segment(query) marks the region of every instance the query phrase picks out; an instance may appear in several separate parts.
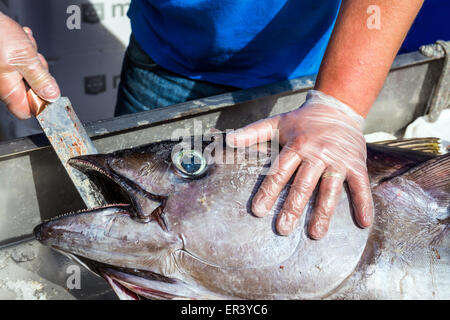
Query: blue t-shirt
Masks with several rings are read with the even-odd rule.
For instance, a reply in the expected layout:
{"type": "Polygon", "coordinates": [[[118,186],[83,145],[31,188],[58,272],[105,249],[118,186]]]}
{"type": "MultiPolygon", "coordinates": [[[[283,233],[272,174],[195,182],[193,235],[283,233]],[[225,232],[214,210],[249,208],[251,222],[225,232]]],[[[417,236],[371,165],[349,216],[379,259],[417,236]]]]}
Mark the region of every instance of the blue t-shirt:
{"type": "Polygon", "coordinates": [[[450,8],[450,0],[428,0],[425,1],[408,34],[400,50],[400,53],[410,52],[417,50],[421,45],[434,43],[438,40],[450,41],[450,23],[445,21],[449,18],[450,8]]]}
{"type": "Polygon", "coordinates": [[[341,0],[132,0],[128,14],[131,20],[133,34],[140,45],[156,63],[167,69],[190,78],[238,87],[246,88],[317,73],[336,19],[341,0]]]}

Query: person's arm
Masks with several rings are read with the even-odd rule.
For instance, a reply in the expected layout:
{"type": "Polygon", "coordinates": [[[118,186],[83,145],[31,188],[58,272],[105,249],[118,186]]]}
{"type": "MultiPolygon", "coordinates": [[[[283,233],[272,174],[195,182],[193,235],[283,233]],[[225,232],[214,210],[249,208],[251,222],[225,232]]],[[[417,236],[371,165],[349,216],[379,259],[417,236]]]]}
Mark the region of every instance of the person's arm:
{"type": "Polygon", "coordinates": [[[37,52],[37,45],[32,33],[31,29],[26,27],[22,28],[17,22],[0,12],[0,100],[4,102],[11,113],[20,119],[26,119],[31,117],[31,110],[27,98],[26,84],[30,86],[42,99],[49,101],[54,101],[60,97],[60,90],[55,80],[48,71],[48,65],[44,57],[37,52]]]}
{"type": "Polygon", "coordinates": [[[276,229],[282,235],[288,235],[295,229],[304,210],[316,186],[320,185],[313,213],[308,228],[309,235],[315,239],[320,239],[327,233],[332,215],[339,201],[344,181],[348,183],[356,221],[360,227],[369,227],[373,220],[373,203],[366,164],[366,143],[362,132],[364,120],[380,90],[395,56],[407,32],[423,1],[415,0],[343,0],[339,15],[316,82],[315,90],[310,92],[305,103],[299,109],[254,123],[234,133],[227,136],[227,143],[232,146],[246,146],[271,139],[278,134],[283,148],[252,201],[252,212],[257,216],[263,216],[271,210],[281,192],[293,175],[296,175],[290,187],[289,193],[277,218],[276,229]],[[376,5],[380,8],[381,20],[380,30],[367,28],[368,15],[367,10],[370,5],[376,5]]]}
{"type": "Polygon", "coordinates": [[[423,0],[343,0],[336,23],[323,60],[316,82],[315,89],[334,97],[350,106],[361,115],[365,117],[373,104],[382,87],[394,59],[415,17],[423,4],[423,0]],[[375,6],[379,7],[380,29],[373,28],[369,30],[368,23],[372,25],[371,15],[378,14],[371,10],[368,14],[368,7],[375,6]]]}

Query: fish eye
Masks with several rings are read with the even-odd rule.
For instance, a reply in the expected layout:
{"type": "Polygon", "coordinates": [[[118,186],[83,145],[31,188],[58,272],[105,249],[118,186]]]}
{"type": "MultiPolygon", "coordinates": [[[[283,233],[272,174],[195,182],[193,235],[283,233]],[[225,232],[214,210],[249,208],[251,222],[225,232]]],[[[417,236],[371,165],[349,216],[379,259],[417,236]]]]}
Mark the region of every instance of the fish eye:
{"type": "Polygon", "coordinates": [[[201,175],[206,172],[207,166],[207,162],[201,153],[196,150],[182,150],[172,155],[172,161],[178,171],[182,174],[189,177],[197,177],[201,175]]]}

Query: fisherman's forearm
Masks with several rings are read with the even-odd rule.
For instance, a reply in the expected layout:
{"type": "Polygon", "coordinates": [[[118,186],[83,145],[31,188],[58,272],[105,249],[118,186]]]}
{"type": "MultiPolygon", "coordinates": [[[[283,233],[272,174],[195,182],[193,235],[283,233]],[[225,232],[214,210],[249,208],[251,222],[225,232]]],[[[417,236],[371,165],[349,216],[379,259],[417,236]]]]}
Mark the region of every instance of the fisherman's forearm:
{"type": "Polygon", "coordinates": [[[382,87],[394,59],[410,27],[421,7],[423,0],[343,0],[336,24],[321,66],[316,83],[315,89],[319,90],[340,100],[348,105],[361,115],[365,117],[368,113],[382,87]],[[370,6],[379,8],[380,20],[379,28],[369,28],[371,21],[368,22],[369,17],[377,12],[367,13],[370,6]]]}

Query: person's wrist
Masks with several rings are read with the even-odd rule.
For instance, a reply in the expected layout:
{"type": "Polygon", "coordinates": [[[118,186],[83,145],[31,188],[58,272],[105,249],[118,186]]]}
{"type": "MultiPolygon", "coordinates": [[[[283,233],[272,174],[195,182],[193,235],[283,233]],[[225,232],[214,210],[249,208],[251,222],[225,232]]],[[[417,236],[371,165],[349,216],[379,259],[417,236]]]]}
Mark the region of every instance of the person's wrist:
{"type": "Polygon", "coordinates": [[[332,96],[324,93],[318,90],[311,89],[308,92],[306,99],[305,104],[314,105],[312,104],[319,105],[323,105],[339,111],[349,118],[362,130],[364,126],[365,120],[363,116],[358,113],[352,108],[343,102],[332,96]]]}

